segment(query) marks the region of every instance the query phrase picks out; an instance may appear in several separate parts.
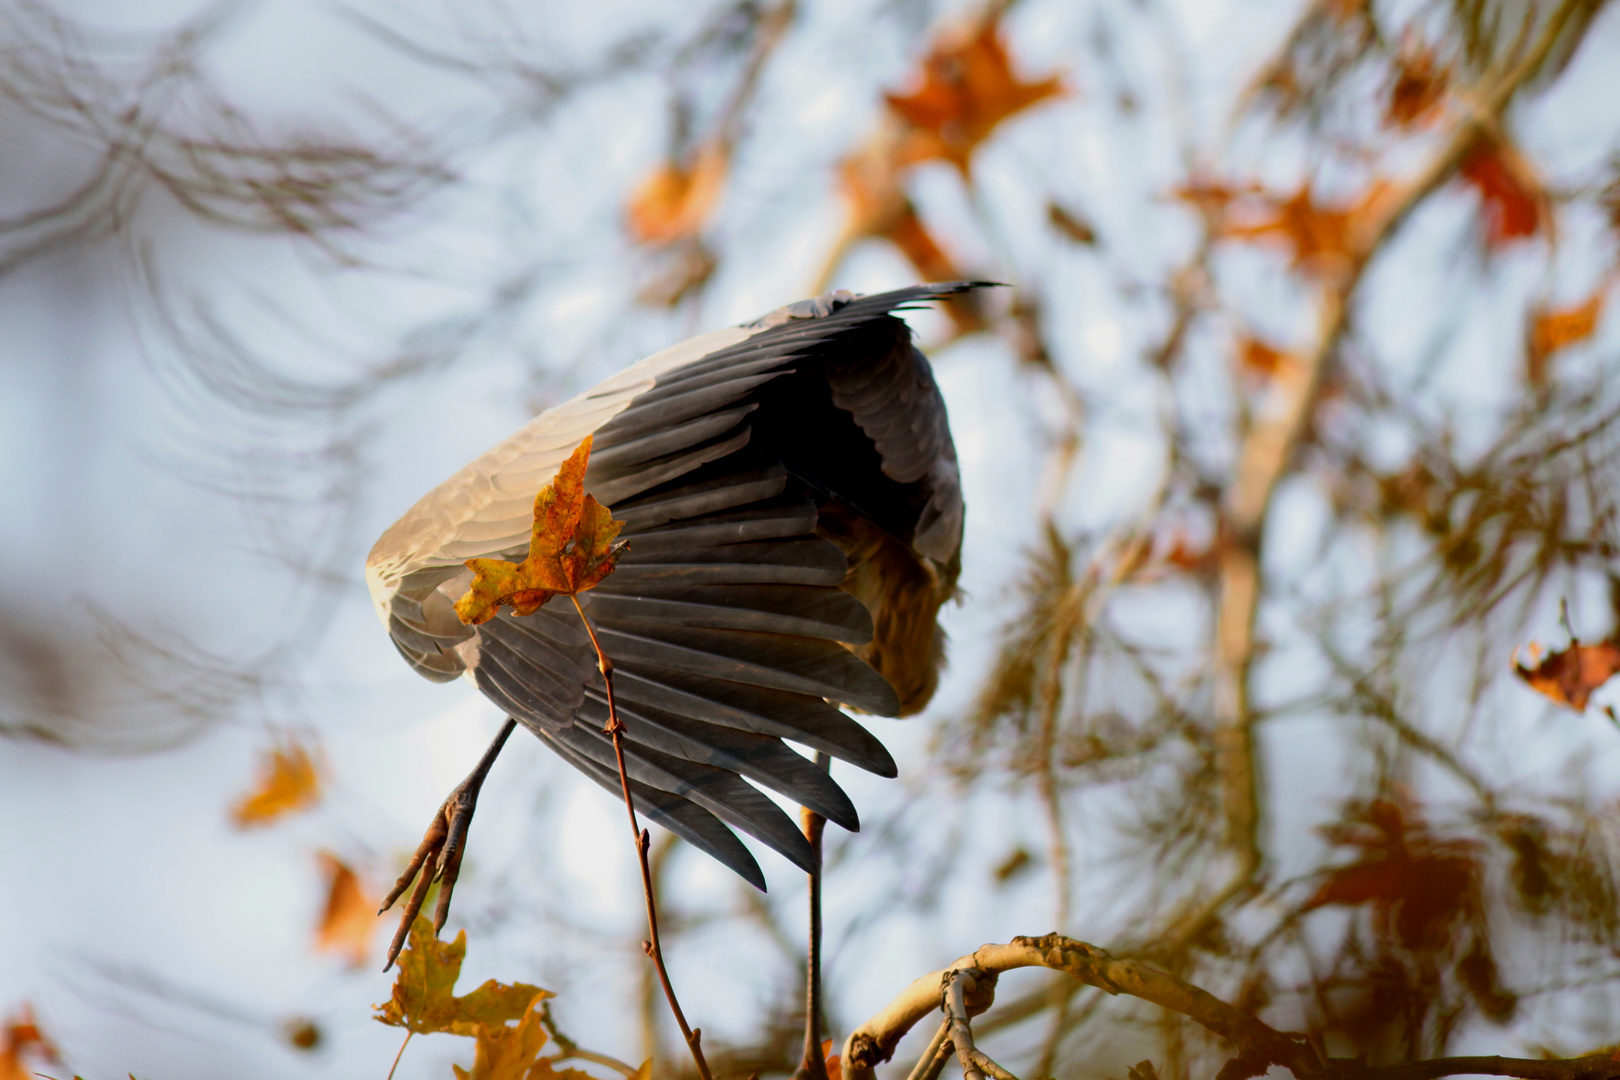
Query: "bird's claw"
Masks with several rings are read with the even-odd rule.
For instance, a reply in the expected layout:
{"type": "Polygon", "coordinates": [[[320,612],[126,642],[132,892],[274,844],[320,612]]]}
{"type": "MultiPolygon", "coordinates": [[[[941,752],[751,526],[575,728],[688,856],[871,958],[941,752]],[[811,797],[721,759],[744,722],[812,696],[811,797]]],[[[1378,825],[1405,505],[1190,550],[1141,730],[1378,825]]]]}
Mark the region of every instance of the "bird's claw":
{"type": "Polygon", "coordinates": [[[434,934],[441,932],[447,920],[450,903],[465,849],[465,841],[477,802],[478,786],[470,776],[453,791],[436,812],[411,860],[381,905],[378,914],[384,913],[416,882],[401,912],[401,921],[387,952],[384,972],[392,966],[403,946],[433,882],[440,881],[440,892],[434,916],[434,934]]]}

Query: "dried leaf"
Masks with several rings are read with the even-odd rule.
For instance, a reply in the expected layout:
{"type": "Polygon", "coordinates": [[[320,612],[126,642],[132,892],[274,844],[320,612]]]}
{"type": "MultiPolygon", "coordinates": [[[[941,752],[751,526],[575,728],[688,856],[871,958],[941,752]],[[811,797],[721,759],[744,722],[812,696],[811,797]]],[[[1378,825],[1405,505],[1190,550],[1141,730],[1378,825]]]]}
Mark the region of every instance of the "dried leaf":
{"type": "Polygon", "coordinates": [[[1546,196],[1528,161],[1508,143],[1499,139],[1482,139],[1460,164],[1459,175],[1480,193],[1487,248],[1496,249],[1516,239],[1532,237],[1540,230],[1546,213],[1546,196]]]}
{"type": "Polygon", "coordinates": [[[548,1039],[538,1006],[549,995],[542,990],[527,1006],[516,1026],[481,1024],[476,1032],[474,1065],[471,1071],[452,1065],[456,1080],[596,1080],[587,1073],[573,1069],[555,1069],[552,1058],[539,1056],[548,1039]]]}
{"type": "Polygon", "coordinates": [[[530,615],[556,595],[573,595],[592,588],[612,572],[623,543],[614,541],[623,523],[613,520],[611,512],[583,489],[592,439],[588,434],[562,466],[551,484],[540,489],[535,502],[530,551],[521,564],[494,559],[473,559],[465,562],[475,575],[467,593],[454,606],[462,622],[476,625],[492,619],[504,603],[520,615],[530,615]]]}
{"type": "Polygon", "coordinates": [[[510,1020],[525,1019],[539,1001],[552,994],[538,987],[520,983],[506,985],[491,979],[467,995],[455,996],[453,991],[466,951],[466,933],[461,931],[452,943],[436,939],[430,920],[419,916],[410,929],[408,944],[398,958],[399,970],[389,1002],[377,1007],[375,1019],[387,1025],[401,1027],[417,1033],[445,1032],[476,1037],[482,1028],[503,1026],[510,1020]]]}
{"type": "Polygon", "coordinates": [[[1449,71],[1437,64],[1432,50],[1425,48],[1404,52],[1397,61],[1397,74],[1391,85],[1385,116],[1386,123],[1398,127],[1411,129],[1423,126],[1437,116],[1449,79],[1449,71]]]}
{"type": "Polygon", "coordinates": [[[1538,306],[1532,310],[1527,334],[1526,377],[1531,386],[1539,388],[1546,385],[1550,358],[1557,351],[1590,338],[1595,331],[1605,303],[1604,291],[1600,289],[1578,305],[1559,308],[1545,308],[1538,306]]]}
{"type": "Polygon", "coordinates": [[[367,894],[355,872],[338,857],[323,851],[317,856],[327,880],[326,901],[316,932],[315,946],[318,951],[336,953],[346,956],[350,967],[363,967],[369,955],[371,938],[378,923],[378,899],[367,894]]]}
{"type": "Polygon", "coordinates": [[[1095,245],[1097,238],[1094,228],[1083,216],[1053,201],[1047,203],[1047,222],[1055,229],[1070,240],[1078,244],[1089,246],[1095,245]]]}
{"type": "Polygon", "coordinates": [[[899,155],[902,165],[931,160],[950,161],[966,176],[974,151],[1001,122],[1041,101],[1064,94],[1063,80],[1053,77],[1034,82],[1022,82],[1015,76],[995,19],[984,19],[973,25],[955,27],[939,37],[922,61],[922,69],[911,93],[886,95],[890,109],[910,127],[899,155]]]}
{"type": "Polygon", "coordinates": [[[262,760],[259,776],[252,791],[230,808],[231,821],[239,828],[249,828],[268,824],[284,816],[311,808],[320,800],[318,772],[311,753],[297,740],[290,740],[286,746],[272,749],[262,760]]]}
{"type": "Polygon", "coordinates": [[[1298,354],[1274,348],[1256,338],[1244,335],[1237,339],[1237,363],[1242,372],[1268,379],[1288,371],[1298,370],[1303,366],[1298,354]]]}
{"type": "Polygon", "coordinates": [[[1308,181],[1293,195],[1280,199],[1272,195],[1242,199],[1236,204],[1249,212],[1235,214],[1228,204],[1240,198],[1226,189],[1208,188],[1181,193],[1183,198],[1215,206],[1220,219],[1214,232],[1218,238],[1278,240],[1291,249],[1293,266],[1322,276],[1339,273],[1364,250],[1371,223],[1377,219],[1394,189],[1386,180],[1374,180],[1355,202],[1339,206],[1317,204],[1308,181]]]}
{"type": "Polygon", "coordinates": [[[1613,639],[1590,644],[1572,642],[1568,648],[1541,657],[1541,647],[1533,642],[1526,649],[1531,666],[1527,667],[1519,662],[1516,651],[1513,660],[1515,673],[1531,687],[1558,703],[1579,711],[1584,711],[1592,693],[1620,670],[1620,641],[1613,639]]]}
{"type": "Polygon", "coordinates": [[[282,1033],[287,1043],[296,1049],[304,1051],[311,1051],[319,1048],[323,1038],[322,1030],[313,1019],[299,1016],[290,1018],[282,1024],[282,1033]]]}
{"type": "Polygon", "coordinates": [[[633,238],[643,244],[662,245],[697,235],[713,210],[723,189],[728,168],[728,149],[720,142],[709,142],[698,148],[686,163],[667,162],[661,165],[636,188],[627,205],[627,224],[633,238]]]}
{"type": "Polygon", "coordinates": [[[841,1055],[832,1052],[834,1041],[830,1038],[823,1040],[821,1049],[824,1057],[826,1072],[829,1080],[842,1080],[841,1061],[841,1055]]]}
{"type": "Polygon", "coordinates": [[[1464,840],[1437,839],[1420,819],[1396,802],[1383,799],[1353,806],[1345,822],[1322,830],[1334,843],[1362,848],[1363,856],[1353,863],[1324,872],[1319,888],[1305,904],[1307,911],[1326,905],[1373,906],[1377,914],[1377,927],[1382,934],[1395,937],[1408,949],[1437,948],[1450,938],[1458,923],[1481,915],[1480,883],[1481,867],[1476,843],[1464,840]]]}
{"type": "Polygon", "coordinates": [[[61,1063],[56,1049],[39,1028],[29,1007],[26,1005],[0,1028],[0,1080],[33,1080],[36,1071],[24,1059],[29,1059],[38,1065],[57,1065],[61,1063]]]}

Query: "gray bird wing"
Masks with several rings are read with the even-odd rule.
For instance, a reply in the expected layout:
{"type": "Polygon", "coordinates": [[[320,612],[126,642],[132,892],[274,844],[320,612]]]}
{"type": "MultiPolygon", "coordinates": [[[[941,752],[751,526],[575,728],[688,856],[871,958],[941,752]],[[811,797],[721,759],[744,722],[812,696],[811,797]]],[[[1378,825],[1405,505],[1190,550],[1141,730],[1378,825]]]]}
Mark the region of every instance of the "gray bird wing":
{"type": "Polygon", "coordinates": [[[615,666],[616,700],[626,727],[626,764],[639,808],[763,889],[760,869],[730,830],[741,829],[808,869],[810,848],[793,820],[748,781],[772,788],[850,829],[859,828],[855,809],[837,783],[781,741],[785,738],[891,777],[896,765],[879,742],[831,702],[892,716],[900,706],[892,686],[850,650],[872,640],[873,621],[864,604],[840,588],[848,566],[842,549],[818,534],[813,484],[788,468],[755,431],[761,388],[802,368],[824,369],[835,399],[876,445],[885,476],[908,485],[939,477],[926,494],[915,541],[925,555],[954,554],[960,535],[960,496],[944,406],[922,354],[888,341],[881,355],[845,356],[871,339],[866,330],[897,308],[972,286],[925,286],[864,298],[834,296],[776,312],[752,326],[709,333],[655,355],[534,420],[430,493],[380,539],[366,564],[374,601],[399,650],[421,674],[440,681],[468,673],[483,692],[590,777],[619,793],[603,688],[590,645],[569,600],[561,597],[527,618],[504,613],[477,628],[461,625],[451,606],[471,579],[463,561],[477,557],[521,558],[527,549],[535,493],[588,433],[594,437],[586,487],[622,521],[628,546],[612,576],[580,598],[615,666]]]}

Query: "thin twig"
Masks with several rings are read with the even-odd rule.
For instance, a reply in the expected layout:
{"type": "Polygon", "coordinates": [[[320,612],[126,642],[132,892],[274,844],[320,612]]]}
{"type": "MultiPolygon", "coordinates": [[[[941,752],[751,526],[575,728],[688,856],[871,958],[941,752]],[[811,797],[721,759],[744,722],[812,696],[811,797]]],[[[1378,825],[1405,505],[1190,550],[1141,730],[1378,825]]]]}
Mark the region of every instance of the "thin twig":
{"type": "Polygon", "coordinates": [[[1016,1077],[975,1047],[970,1025],[966,995],[979,989],[979,982],[987,979],[993,992],[994,976],[968,970],[953,970],[946,975],[944,983],[943,1004],[950,1030],[950,1039],[964,1072],[964,1080],[1016,1080],[1016,1077]]]}
{"type": "Polygon", "coordinates": [[[679,1004],[662,956],[653,886],[648,858],[650,835],[637,821],[621,740],[626,727],[617,716],[612,680],[613,664],[601,646],[595,631],[576,596],[569,594],[597,655],[605,686],[608,720],[605,731],[612,738],[624,800],[638,856],[642,879],[650,939],[643,943],[644,950],[655,965],[667,1000],[702,1080],[713,1080],[700,1046],[701,1031],[690,1027],[679,1004]]]}
{"type": "Polygon", "coordinates": [[[541,1023],[558,1050],[553,1060],[577,1059],[596,1063],[628,1077],[634,1076],[637,1070],[628,1064],[610,1056],[583,1049],[559,1029],[550,1012],[550,1000],[541,1002],[539,1013],[541,1023]]]}

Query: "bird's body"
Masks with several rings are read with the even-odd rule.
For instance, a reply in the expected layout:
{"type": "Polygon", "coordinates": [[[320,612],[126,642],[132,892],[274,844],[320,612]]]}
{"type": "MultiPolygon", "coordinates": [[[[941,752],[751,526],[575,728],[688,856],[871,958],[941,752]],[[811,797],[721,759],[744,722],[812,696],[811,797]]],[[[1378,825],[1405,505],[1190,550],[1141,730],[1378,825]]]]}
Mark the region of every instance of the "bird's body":
{"type": "Polygon", "coordinates": [[[746,326],[707,333],[649,357],[585,393],[540,415],[430,493],[383,535],[366,561],[372,597],[399,651],[423,675],[438,682],[464,676],[550,747],[617,796],[619,790],[604,688],[585,629],[565,597],[526,617],[504,612],[481,626],[464,626],[452,608],[472,577],[464,561],[481,557],[522,558],[528,545],[535,493],[588,434],[594,438],[585,487],[621,520],[627,547],[609,578],[579,597],[614,665],[618,712],[625,724],[626,765],[637,808],[763,888],[760,869],[728,825],[753,835],[808,870],[810,847],[794,822],[748,780],[777,791],[846,828],[859,827],[854,806],[827,774],[782,742],[783,738],[889,777],[897,771],[884,746],[836,705],[892,717],[920,710],[932,694],[944,651],[936,611],[956,590],[963,516],[957,464],[942,397],[905,324],[888,313],[898,307],[972,288],[951,283],[858,298],[842,293],[792,305],[746,326]]]}

